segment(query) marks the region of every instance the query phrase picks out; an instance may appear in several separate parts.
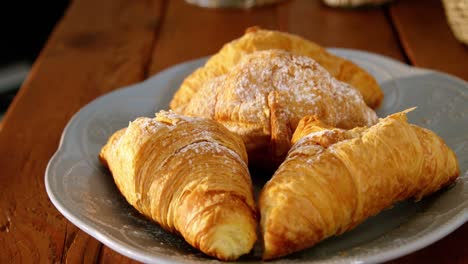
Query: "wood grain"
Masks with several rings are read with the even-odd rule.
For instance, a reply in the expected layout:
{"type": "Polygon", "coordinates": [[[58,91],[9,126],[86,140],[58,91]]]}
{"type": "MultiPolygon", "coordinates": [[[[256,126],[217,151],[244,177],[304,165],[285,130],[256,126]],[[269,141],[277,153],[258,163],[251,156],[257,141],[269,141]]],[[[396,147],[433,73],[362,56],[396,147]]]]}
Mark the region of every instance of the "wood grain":
{"type": "Polygon", "coordinates": [[[62,130],[72,114],[89,101],[102,94],[128,84],[140,81],[145,78],[151,50],[160,16],[160,1],[143,1],[105,0],[99,1],[81,0],[74,1],[48,41],[47,45],[34,65],[29,76],[6,114],[0,134],[0,252],[0,263],[50,263],[62,261],[62,255],[77,256],[84,252],[95,254],[96,250],[90,250],[89,245],[97,243],[79,231],[71,238],[72,232],[67,232],[67,222],[51,204],[45,191],[43,178],[46,164],[57,147],[62,130]]]}
{"type": "Polygon", "coordinates": [[[283,6],[278,9],[279,29],[297,34],[327,47],[339,47],[364,50],[388,56],[404,62],[404,58],[397,37],[386,15],[384,8],[349,9],[333,8],[326,6],[319,1],[301,0],[287,1],[283,6]]]}
{"type": "Polygon", "coordinates": [[[247,27],[258,25],[266,28],[273,29],[277,27],[276,20],[276,6],[270,6],[251,10],[231,9],[208,9],[188,4],[183,0],[174,0],[169,2],[157,41],[153,52],[150,70],[151,75],[163,69],[178,63],[214,54],[221,48],[223,44],[241,36],[247,27]]]}
{"type": "Polygon", "coordinates": [[[102,244],[98,241],[71,224],[68,224],[67,227],[66,239],[62,257],[61,260],[62,263],[72,264],[77,263],[97,263],[100,255],[102,244]]]}
{"type": "Polygon", "coordinates": [[[118,253],[107,247],[103,247],[101,253],[99,261],[99,263],[106,264],[112,264],[116,263],[123,264],[132,264],[141,263],[139,262],[131,259],[118,253]]]}
{"type": "Polygon", "coordinates": [[[382,9],[347,10],[330,8],[317,1],[302,0],[286,1],[280,4],[251,10],[221,10],[205,9],[190,5],[181,0],[170,1],[154,51],[150,71],[150,75],[175,64],[215,53],[227,42],[241,36],[247,27],[255,25],[270,29],[277,29],[297,34],[316,42],[324,46],[360,49],[375,52],[401,60],[404,60],[396,37],[382,9]]]}
{"type": "Polygon", "coordinates": [[[405,50],[412,64],[418,66],[434,69],[449,73],[468,80],[468,46],[457,41],[448,25],[444,12],[441,1],[437,0],[406,0],[396,2],[390,9],[390,13],[405,50]]]}

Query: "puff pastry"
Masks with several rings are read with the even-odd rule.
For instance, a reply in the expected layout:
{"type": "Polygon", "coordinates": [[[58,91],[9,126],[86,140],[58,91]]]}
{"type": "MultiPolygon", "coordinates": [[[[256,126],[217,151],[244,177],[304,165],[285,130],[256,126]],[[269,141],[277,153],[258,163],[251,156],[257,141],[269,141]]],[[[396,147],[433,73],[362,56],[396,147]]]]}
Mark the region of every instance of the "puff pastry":
{"type": "Polygon", "coordinates": [[[168,112],[161,112],[154,118],[138,118],[125,128],[112,135],[100,154],[100,159],[111,171],[117,186],[128,202],[144,215],[157,222],[167,230],[181,234],[188,243],[205,253],[223,260],[233,260],[250,251],[256,239],[256,210],[254,205],[252,184],[247,166],[247,154],[241,139],[228,131],[221,125],[211,120],[185,117],[168,112]]]}
{"type": "Polygon", "coordinates": [[[369,128],[358,128],[348,131],[328,127],[313,117],[304,117],[293,138],[294,144],[285,161],[264,188],[260,196],[261,225],[265,249],[263,256],[267,260],[309,247],[328,237],[340,234],[351,229],[369,217],[378,213],[398,201],[413,197],[418,200],[453,182],[459,174],[459,168],[455,154],[436,134],[428,130],[408,123],[405,112],[401,112],[383,119],[377,124],[369,128]]]}
{"type": "Polygon", "coordinates": [[[220,51],[209,59],[203,67],[198,69],[185,79],[170,104],[171,109],[176,110],[176,109],[183,110],[190,101],[193,95],[202,87],[203,83],[215,77],[225,74],[234,66],[246,55],[256,51],[275,49],[285,50],[297,55],[306,56],[312,58],[328,71],[331,75],[339,80],[349,84],[361,92],[365,101],[370,107],[374,108],[378,107],[383,99],[383,93],[375,79],[367,72],[352,62],[329,53],[322,47],[312,42],[295,35],[276,31],[260,29],[259,27],[247,28],[245,35],[224,45],[220,51]]]}
{"type": "Polygon", "coordinates": [[[371,125],[377,122],[377,117],[374,111],[365,104],[360,93],[347,84],[339,81],[334,78],[317,63],[308,57],[295,55],[281,50],[267,50],[252,53],[243,57],[240,62],[227,73],[204,83],[183,110],[176,110],[186,115],[207,117],[218,121],[230,130],[243,138],[252,164],[269,163],[273,161],[282,161],[290,147],[290,141],[294,130],[302,117],[309,114],[314,114],[330,125],[344,128],[371,125]]]}

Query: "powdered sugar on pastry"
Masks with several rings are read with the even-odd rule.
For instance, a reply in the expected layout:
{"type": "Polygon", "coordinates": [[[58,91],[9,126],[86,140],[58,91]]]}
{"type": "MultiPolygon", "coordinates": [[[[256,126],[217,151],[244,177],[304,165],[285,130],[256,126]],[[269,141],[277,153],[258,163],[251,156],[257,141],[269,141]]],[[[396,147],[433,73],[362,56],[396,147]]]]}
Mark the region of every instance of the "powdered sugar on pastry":
{"type": "Polygon", "coordinates": [[[185,108],[174,109],[186,115],[207,117],[216,120],[224,125],[230,130],[242,136],[248,150],[268,146],[277,132],[281,135],[290,135],[304,115],[314,115],[329,125],[344,128],[352,128],[358,126],[368,126],[377,122],[377,117],[374,111],[366,105],[360,93],[349,85],[335,79],[323,68],[311,58],[292,54],[281,50],[266,50],[252,53],[243,57],[241,61],[226,74],[207,81],[193,97],[185,108]]]}
{"type": "Polygon", "coordinates": [[[332,54],[328,53],[326,49],[317,44],[297,36],[283,32],[262,29],[257,27],[253,27],[247,29],[245,34],[240,38],[225,44],[221,50],[209,59],[203,67],[199,68],[191,74],[184,80],[179,89],[174,96],[170,104],[171,109],[183,109],[200,89],[204,83],[214,78],[227,73],[247,56],[252,53],[264,50],[271,50],[275,49],[287,51],[300,56],[305,56],[313,59],[327,70],[331,75],[339,80],[349,84],[359,90],[368,106],[375,108],[379,106],[383,98],[383,94],[377,82],[371,75],[361,68],[350,61],[332,54]]]}

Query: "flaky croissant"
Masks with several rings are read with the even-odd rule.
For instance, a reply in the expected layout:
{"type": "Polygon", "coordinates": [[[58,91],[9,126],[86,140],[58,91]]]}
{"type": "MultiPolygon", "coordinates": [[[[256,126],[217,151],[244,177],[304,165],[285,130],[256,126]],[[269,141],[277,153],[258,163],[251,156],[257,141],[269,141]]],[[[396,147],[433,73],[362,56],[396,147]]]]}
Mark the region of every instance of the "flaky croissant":
{"type": "Polygon", "coordinates": [[[188,243],[205,253],[223,260],[233,260],[250,251],[256,240],[256,212],[253,196],[253,189],[246,163],[247,155],[242,140],[212,120],[185,117],[168,112],[161,112],[154,118],[138,118],[126,128],[115,133],[101,150],[100,159],[111,171],[117,186],[128,202],[144,215],[160,224],[164,229],[181,234],[188,243]]]}
{"type": "Polygon", "coordinates": [[[328,237],[340,234],[351,229],[371,216],[401,200],[413,197],[418,200],[453,182],[459,174],[458,162],[454,153],[436,134],[428,130],[408,123],[405,113],[401,112],[380,120],[379,123],[369,128],[357,128],[349,131],[327,127],[313,117],[304,117],[293,138],[294,144],[289,153],[287,158],[261,192],[259,204],[261,215],[261,226],[265,248],[263,257],[268,260],[309,247],[328,237]]]}
{"type": "Polygon", "coordinates": [[[352,62],[329,53],[322,47],[313,42],[307,40],[298,36],[277,31],[260,29],[259,27],[247,28],[245,35],[224,45],[220,51],[209,59],[203,67],[198,69],[186,78],[172,100],[170,104],[171,109],[176,110],[176,109],[183,110],[197,92],[202,87],[203,83],[215,77],[225,74],[240,61],[246,55],[258,51],[273,49],[278,49],[287,51],[297,55],[310,57],[316,61],[330,73],[334,77],[339,80],[349,84],[359,90],[368,106],[374,108],[378,107],[383,99],[383,93],[375,79],[367,72],[352,62]]]}
{"type": "Polygon", "coordinates": [[[179,109],[180,113],[191,116],[201,116],[216,120],[233,132],[241,136],[245,142],[251,163],[256,164],[273,161],[282,161],[290,147],[290,142],[293,132],[301,118],[306,115],[316,115],[329,125],[345,128],[370,125],[378,121],[375,112],[366,105],[358,91],[346,84],[335,79],[317,63],[308,57],[300,56],[281,50],[266,50],[252,53],[243,57],[241,61],[227,73],[204,83],[198,92],[194,94],[189,103],[183,110],[179,109]],[[263,161],[266,157],[270,161],[263,161]]]}

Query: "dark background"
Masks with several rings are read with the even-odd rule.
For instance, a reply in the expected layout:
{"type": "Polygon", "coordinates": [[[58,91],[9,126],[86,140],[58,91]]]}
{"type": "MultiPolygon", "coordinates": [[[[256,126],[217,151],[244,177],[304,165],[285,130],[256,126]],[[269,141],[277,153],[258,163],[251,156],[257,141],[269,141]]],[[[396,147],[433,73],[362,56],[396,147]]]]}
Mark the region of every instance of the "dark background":
{"type": "MultiPolygon", "coordinates": [[[[0,5],[0,20],[1,26],[0,49],[0,71],[8,69],[8,67],[20,62],[26,64],[32,65],[42,49],[55,25],[63,15],[69,3],[69,0],[27,1],[3,1],[0,5]]],[[[21,83],[9,87],[5,87],[0,90],[0,115],[4,112],[14,97],[21,83]]]]}
{"type": "Polygon", "coordinates": [[[0,43],[0,67],[4,66],[12,62],[20,60],[25,60],[32,63],[35,59],[42,48],[57,21],[62,17],[65,10],[68,5],[69,1],[61,0],[51,0],[49,1],[6,1],[0,4],[2,35],[0,43]]]}

